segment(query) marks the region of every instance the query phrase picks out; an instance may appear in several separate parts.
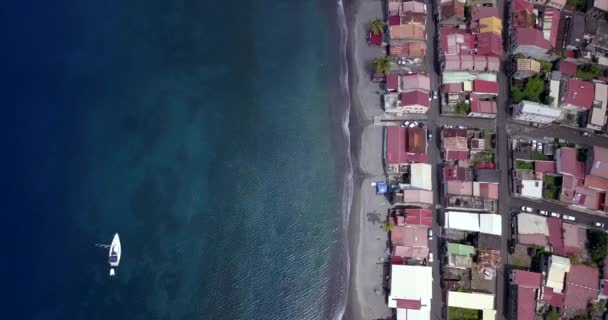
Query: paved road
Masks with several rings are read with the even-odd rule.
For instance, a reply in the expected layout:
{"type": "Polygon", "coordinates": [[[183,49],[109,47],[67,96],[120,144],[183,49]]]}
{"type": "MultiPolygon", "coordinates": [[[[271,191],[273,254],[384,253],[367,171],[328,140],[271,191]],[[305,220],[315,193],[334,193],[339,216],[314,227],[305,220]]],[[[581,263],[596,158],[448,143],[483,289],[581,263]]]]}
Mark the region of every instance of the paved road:
{"type": "Polygon", "coordinates": [[[584,226],[592,227],[595,222],[605,223],[608,227],[608,217],[605,215],[585,213],[578,210],[574,210],[566,206],[561,204],[522,198],[511,198],[511,205],[513,210],[520,210],[521,206],[531,207],[536,210],[544,210],[561,213],[561,215],[565,214],[576,217],[575,223],[584,226]]]}
{"type": "Polygon", "coordinates": [[[539,128],[532,127],[518,123],[510,122],[507,126],[510,135],[534,138],[554,137],[555,138],[565,139],[576,144],[595,145],[604,147],[608,147],[608,141],[605,137],[596,135],[586,136],[582,136],[577,130],[570,128],[561,126],[557,124],[553,124],[547,127],[539,128]]]}

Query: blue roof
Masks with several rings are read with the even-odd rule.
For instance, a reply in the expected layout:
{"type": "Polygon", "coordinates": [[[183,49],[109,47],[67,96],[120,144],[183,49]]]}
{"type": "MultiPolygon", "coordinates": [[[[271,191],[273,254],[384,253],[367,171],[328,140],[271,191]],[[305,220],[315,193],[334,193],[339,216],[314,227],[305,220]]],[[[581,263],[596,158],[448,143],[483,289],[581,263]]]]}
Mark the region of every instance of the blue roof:
{"type": "Polygon", "coordinates": [[[376,183],[376,187],[377,193],[386,193],[388,190],[386,182],[382,181],[383,182],[378,182],[376,183]]]}

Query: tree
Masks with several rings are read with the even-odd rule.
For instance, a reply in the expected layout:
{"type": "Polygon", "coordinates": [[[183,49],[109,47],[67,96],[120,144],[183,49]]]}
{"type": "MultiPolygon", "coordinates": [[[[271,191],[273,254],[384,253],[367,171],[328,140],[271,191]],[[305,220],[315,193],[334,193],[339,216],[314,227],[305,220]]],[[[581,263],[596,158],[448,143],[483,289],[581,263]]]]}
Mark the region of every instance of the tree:
{"type": "Polygon", "coordinates": [[[456,105],[456,113],[459,114],[468,114],[470,111],[470,105],[465,102],[461,102],[456,105]]]}
{"type": "Polygon", "coordinates": [[[592,64],[587,64],[577,68],[576,76],[581,79],[584,80],[592,80],[600,76],[601,72],[597,66],[592,64]]]}
{"type": "Polygon", "coordinates": [[[541,69],[547,72],[548,72],[552,71],[553,67],[553,64],[549,61],[542,60],[538,62],[542,63],[541,64],[541,69]]]}
{"type": "Polygon", "coordinates": [[[588,230],[587,234],[589,247],[590,251],[591,260],[598,265],[600,265],[606,256],[607,242],[607,237],[605,232],[600,230],[588,230]]]}
{"type": "Polygon", "coordinates": [[[384,31],[385,23],[383,20],[379,19],[375,19],[371,21],[369,25],[370,31],[374,34],[382,34],[384,31]]]}
{"type": "Polygon", "coordinates": [[[511,95],[513,103],[518,103],[522,100],[524,99],[523,93],[520,87],[518,86],[512,86],[511,89],[511,95]]]}
{"type": "Polygon", "coordinates": [[[543,79],[539,75],[535,75],[537,76],[532,77],[527,80],[524,88],[522,94],[524,100],[536,102],[540,102],[540,98],[545,89],[545,84],[543,79]]]}
{"type": "Polygon", "coordinates": [[[557,311],[555,309],[551,308],[546,314],[545,312],[544,319],[547,320],[559,320],[559,315],[557,311]]]}
{"type": "Polygon", "coordinates": [[[545,102],[547,105],[551,105],[554,101],[554,97],[548,95],[545,99],[545,102]]]}
{"type": "Polygon", "coordinates": [[[385,220],[381,226],[380,226],[383,231],[385,232],[389,232],[393,230],[394,225],[389,222],[391,221],[385,220]]]}
{"type": "Polygon", "coordinates": [[[378,57],[373,60],[373,64],[376,72],[378,73],[382,73],[385,75],[389,73],[391,69],[391,63],[392,63],[389,57],[383,56],[382,57],[378,57]]]}

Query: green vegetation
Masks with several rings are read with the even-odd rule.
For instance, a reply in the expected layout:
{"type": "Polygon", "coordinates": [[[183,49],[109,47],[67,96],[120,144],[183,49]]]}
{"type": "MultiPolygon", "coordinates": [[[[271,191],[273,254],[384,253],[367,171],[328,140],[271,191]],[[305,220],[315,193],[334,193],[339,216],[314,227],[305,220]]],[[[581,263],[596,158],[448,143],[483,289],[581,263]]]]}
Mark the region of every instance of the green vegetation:
{"type": "Polygon", "coordinates": [[[473,320],[480,319],[479,315],[480,311],[479,310],[467,309],[455,307],[449,307],[448,314],[448,319],[451,320],[473,320]]]}
{"type": "Polygon", "coordinates": [[[512,265],[520,267],[529,267],[529,266],[523,258],[517,256],[513,256],[511,261],[512,265]]]}
{"type": "Polygon", "coordinates": [[[531,25],[534,26],[536,25],[537,17],[537,15],[533,13],[531,15],[531,25]]]}
{"type": "Polygon", "coordinates": [[[514,103],[518,103],[523,100],[526,100],[536,102],[540,102],[543,94],[545,90],[545,84],[543,79],[539,75],[533,76],[535,77],[528,78],[523,89],[518,86],[512,86],[511,93],[512,99],[514,103]]]}
{"type": "Polygon", "coordinates": [[[550,105],[554,102],[554,97],[547,95],[547,97],[545,99],[545,104],[550,105]]]}
{"type": "Polygon", "coordinates": [[[595,65],[593,64],[587,64],[585,65],[579,66],[577,69],[576,76],[582,80],[592,80],[596,78],[602,74],[601,70],[595,65]]]}
{"type": "Polygon", "coordinates": [[[601,265],[603,261],[606,256],[607,242],[607,236],[605,232],[600,230],[589,229],[587,232],[588,243],[590,254],[591,261],[597,265],[601,265]]]}
{"type": "Polygon", "coordinates": [[[567,0],[567,1],[566,5],[571,8],[579,11],[584,12],[586,9],[586,0],[567,0]]]}
{"type": "Polygon", "coordinates": [[[553,308],[552,307],[549,311],[544,314],[544,320],[559,320],[559,313],[553,308]]]}
{"type": "Polygon", "coordinates": [[[393,230],[394,225],[389,222],[391,221],[385,220],[380,227],[384,232],[389,232],[393,230]]]}
{"type": "Polygon", "coordinates": [[[519,53],[515,55],[515,58],[518,59],[524,59],[527,57],[521,53],[519,53]]]}
{"type": "Polygon", "coordinates": [[[392,66],[392,62],[390,58],[385,56],[381,56],[383,57],[378,57],[373,60],[373,64],[376,72],[378,73],[382,73],[386,76],[390,71],[392,66]]]}
{"type": "Polygon", "coordinates": [[[532,160],[546,160],[549,158],[546,156],[541,152],[535,151],[532,151],[530,155],[532,160]]]}
{"type": "Polygon", "coordinates": [[[516,160],[515,167],[516,169],[529,170],[534,170],[534,163],[529,161],[520,160],[516,160]]]}
{"type": "Polygon", "coordinates": [[[374,34],[382,34],[384,31],[385,23],[383,20],[379,19],[375,19],[371,21],[369,25],[370,31],[374,34]]]}
{"type": "Polygon", "coordinates": [[[539,60],[539,61],[541,65],[541,69],[544,71],[549,72],[553,70],[553,63],[549,61],[543,60],[539,60]]]}
{"type": "Polygon", "coordinates": [[[549,199],[558,200],[561,192],[562,178],[561,176],[545,175],[543,181],[544,179],[544,185],[543,198],[549,199]]]}
{"type": "Polygon", "coordinates": [[[572,265],[577,264],[581,263],[580,262],[580,257],[579,257],[575,255],[569,255],[568,257],[570,261],[570,262],[572,265]]]}
{"type": "Polygon", "coordinates": [[[461,102],[457,104],[455,108],[456,108],[456,113],[465,115],[469,113],[470,111],[470,105],[465,102],[461,102]]]}

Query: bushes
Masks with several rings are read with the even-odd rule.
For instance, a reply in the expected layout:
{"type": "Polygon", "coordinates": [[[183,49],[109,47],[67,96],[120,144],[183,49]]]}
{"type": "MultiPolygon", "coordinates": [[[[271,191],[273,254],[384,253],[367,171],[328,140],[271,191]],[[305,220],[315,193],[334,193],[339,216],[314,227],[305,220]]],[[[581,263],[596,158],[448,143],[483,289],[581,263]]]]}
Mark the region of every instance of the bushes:
{"type": "Polygon", "coordinates": [[[607,242],[607,236],[605,232],[600,230],[596,230],[590,229],[587,233],[591,261],[597,265],[601,265],[606,256],[607,242]]]}
{"type": "Polygon", "coordinates": [[[545,84],[543,79],[538,75],[535,76],[530,78],[529,77],[524,86],[523,89],[517,86],[512,86],[511,93],[512,99],[514,103],[518,103],[522,100],[526,100],[536,102],[540,102],[543,94],[545,90],[545,84]]]}
{"type": "Polygon", "coordinates": [[[529,170],[534,170],[534,163],[532,162],[521,160],[516,160],[515,167],[516,169],[529,170]]]}

